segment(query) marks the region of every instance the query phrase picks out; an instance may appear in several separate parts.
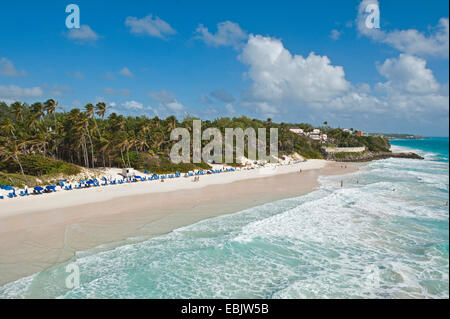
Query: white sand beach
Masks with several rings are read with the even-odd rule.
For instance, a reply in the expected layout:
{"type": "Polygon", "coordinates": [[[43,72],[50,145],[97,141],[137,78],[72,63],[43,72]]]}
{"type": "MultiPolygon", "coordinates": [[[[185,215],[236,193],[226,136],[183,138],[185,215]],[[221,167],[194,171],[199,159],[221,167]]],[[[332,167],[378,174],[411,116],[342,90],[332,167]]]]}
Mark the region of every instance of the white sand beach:
{"type": "MultiPolygon", "coordinates": [[[[168,179],[163,183],[159,180],[134,183],[127,183],[119,185],[109,185],[105,187],[94,187],[70,191],[60,190],[54,193],[48,193],[34,196],[18,197],[10,200],[6,199],[0,202],[0,217],[5,217],[10,215],[34,212],[38,210],[42,211],[110,200],[115,198],[129,196],[154,193],[177,191],[177,190],[202,188],[209,185],[221,184],[225,184],[248,179],[260,178],[280,174],[284,174],[315,169],[324,168],[328,163],[323,160],[308,160],[308,161],[296,164],[289,165],[269,166],[261,168],[201,176],[200,182],[194,183],[192,177],[182,177],[175,179],[168,179]]],[[[109,169],[105,171],[105,176],[116,178],[120,178],[119,169],[109,169]]],[[[140,172],[136,172],[137,175],[146,176],[140,172]]]]}
{"type": "Polygon", "coordinates": [[[164,182],[156,181],[149,181],[68,191],[61,190],[55,193],[0,200],[0,285],[47,268],[55,264],[70,259],[76,252],[107,244],[116,246],[126,239],[143,240],[201,220],[224,214],[228,214],[276,200],[302,195],[311,191],[318,186],[317,178],[322,175],[340,175],[357,170],[357,165],[336,163],[322,160],[311,160],[301,163],[268,168],[255,169],[201,176],[199,182],[193,182],[193,177],[170,179],[164,182]]]}

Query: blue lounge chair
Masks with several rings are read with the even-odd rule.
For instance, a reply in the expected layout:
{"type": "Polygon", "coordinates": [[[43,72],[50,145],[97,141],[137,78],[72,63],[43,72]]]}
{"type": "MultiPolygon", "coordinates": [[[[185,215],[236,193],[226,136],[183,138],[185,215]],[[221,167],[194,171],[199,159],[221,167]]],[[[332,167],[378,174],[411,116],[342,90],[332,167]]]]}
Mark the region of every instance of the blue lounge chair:
{"type": "Polygon", "coordinates": [[[4,196],[0,195],[0,199],[4,199],[4,196]]]}
{"type": "Polygon", "coordinates": [[[56,192],[56,187],[53,185],[49,185],[45,187],[45,191],[50,192],[56,192]]]}
{"type": "Polygon", "coordinates": [[[68,180],[61,180],[57,182],[58,185],[62,188],[63,188],[65,184],[67,181],[68,180]]]}
{"type": "Polygon", "coordinates": [[[7,196],[10,198],[13,198],[18,196],[14,193],[16,192],[14,191],[10,193],[9,192],[7,196]]]}
{"type": "Polygon", "coordinates": [[[19,194],[21,197],[26,196],[30,195],[28,194],[28,190],[25,191],[21,190],[19,194]]]}
{"type": "Polygon", "coordinates": [[[42,191],[44,191],[44,188],[39,186],[38,187],[34,187],[33,192],[35,194],[42,194],[42,191]]]}

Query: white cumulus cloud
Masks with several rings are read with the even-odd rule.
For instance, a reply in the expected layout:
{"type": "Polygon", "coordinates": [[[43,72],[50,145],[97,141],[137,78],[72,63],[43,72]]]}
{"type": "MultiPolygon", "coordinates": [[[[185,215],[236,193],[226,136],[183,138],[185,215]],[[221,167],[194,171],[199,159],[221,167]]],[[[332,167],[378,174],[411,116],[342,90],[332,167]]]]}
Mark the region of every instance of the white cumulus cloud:
{"type": "Polygon", "coordinates": [[[336,41],[337,40],[340,38],[341,34],[341,32],[335,29],[333,29],[330,34],[330,38],[336,41]]]}
{"type": "Polygon", "coordinates": [[[112,95],[124,96],[128,96],[131,94],[130,90],[126,89],[117,89],[108,88],[104,88],[102,91],[103,94],[112,95]]]}
{"type": "Polygon", "coordinates": [[[167,35],[172,35],[177,33],[167,22],[163,20],[158,17],[153,17],[151,14],[141,19],[130,16],[125,19],[125,25],[130,28],[130,32],[136,34],[142,34],[163,39],[165,39],[167,35]]]}
{"type": "Polygon", "coordinates": [[[17,70],[13,63],[9,60],[8,59],[3,57],[4,58],[0,58],[0,75],[3,75],[9,77],[18,77],[26,75],[26,74],[25,70],[17,70]]]}
{"type": "Polygon", "coordinates": [[[143,104],[133,100],[129,101],[126,101],[126,102],[122,104],[122,106],[128,109],[133,109],[138,110],[143,109],[143,104]]]}
{"type": "Polygon", "coordinates": [[[234,108],[232,104],[227,104],[225,107],[225,108],[229,113],[234,114],[235,112],[234,108]]]}
{"type": "Polygon", "coordinates": [[[244,63],[249,66],[247,76],[253,81],[247,93],[248,98],[262,102],[286,100],[296,100],[302,102],[325,102],[347,91],[351,85],[346,81],[343,67],[332,65],[328,57],[315,55],[312,51],[306,58],[300,55],[293,55],[285,48],[280,40],[259,35],[251,35],[239,58],[244,63]]]}
{"type": "MultiPolygon", "coordinates": [[[[365,11],[368,5],[372,4],[380,6],[378,0],[362,0],[358,8],[358,13],[356,21],[359,33],[372,39],[379,42],[385,43],[400,51],[411,55],[426,56],[431,56],[449,58],[449,19],[444,17],[439,20],[438,25],[432,28],[427,34],[414,29],[387,31],[383,29],[382,23],[380,28],[367,28],[366,21],[368,15],[365,11]]],[[[382,21],[382,17],[380,13],[380,20],[382,21]]]]}
{"type": "Polygon", "coordinates": [[[217,31],[215,34],[210,32],[206,27],[201,24],[197,27],[195,39],[203,40],[207,45],[215,47],[226,46],[232,46],[238,48],[247,38],[247,34],[242,30],[238,24],[230,21],[226,21],[218,24],[217,27],[217,31]]]}
{"type": "Polygon", "coordinates": [[[186,108],[183,104],[179,102],[174,94],[165,90],[160,90],[162,91],[153,92],[149,92],[149,97],[157,101],[158,102],[158,106],[164,111],[168,110],[173,112],[178,113],[186,109],[186,108]]]}
{"type": "Polygon", "coordinates": [[[22,88],[18,86],[15,85],[5,86],[0,85],[0,99],[11,100],[16,99],[20,100],[24,99],[37,98],[41,97],[43,95],[43,91],[40,87],[22,88]]]}
{"type": "Polygon", "coordinates": [[[426,67],[426,60],[413,56],[405,54],[400,54],[399,58],[395,58],[387,59],[383,64],[378,66],[379,73],[385,77],[389,81],[382,85],[395,89],[405,91],[412,94],[416,94],[435,93],[439,90],[440,86],[436,80],[431,70],[426,67]]]}
{"type": "Polygon", "coordinates": [[[68,33],[67,32],[67,37],[71,40],[75,41],[75,43],[80,44],[82,44],[93,43],[99,39],[99,35],[87,25],[81,25],[80,28],[76,28],[70,29],[68,33]]]}
{"type": "Polygon", "coordinates": [[[118,74],[128,77],[132,78],[133,76],[134,78],[134,74],[128,69],[130,68],[124,67],[118,72],[118,74]]]}

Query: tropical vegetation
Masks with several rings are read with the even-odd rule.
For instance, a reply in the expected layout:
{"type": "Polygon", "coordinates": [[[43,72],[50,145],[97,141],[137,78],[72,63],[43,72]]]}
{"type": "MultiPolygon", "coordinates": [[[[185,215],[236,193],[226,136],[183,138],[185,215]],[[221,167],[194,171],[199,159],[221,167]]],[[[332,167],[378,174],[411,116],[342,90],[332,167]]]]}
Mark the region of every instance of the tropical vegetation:
{"type": "MultiPolygon", "coordinates": [[[[44,102],[37,102],[30,105],[19,102],[8,104],[0,101],[0,170],[5,174],[19,174],[23,176],[40,176],[60,173],[69,175],[79,173],[81,167],[87,168],[110,167],[131,167],[163,173],[177,170],[181,171],[209,167],[207,163],[193,164],[174,164],[169,159],[169,152],[175,141],[170,141],[170,132],[177,127],[183,127],[192,132],[193,118],[189,116],[179,121],[174,115],[166,118],[139,116],[124,116],[113,112],[107,116],[107,105],[103,102],[88,104],[82,109],[75,108],[68,111],[63,110],[55,100],[51,99],[44,102]]],[[[305,123],[274,123],[270,118],[266,120],[251,119],[243,116],[232,118],[222,117],[212,121],[208,120],[202,122],[202,130],[212,127],[218,128],[224,133],[226,128],[263,128],[278,128],[278,142],[279,154],[291,154],[295,152],[306,158],[322,158],[320,141],[314,141],[305,136],[293,133],[289,129],[293,127],[299,127],[311,132],[315,127],[305,123]]],[[[365,145],[372,151],[385,150],[389,144],[384,138],[370,137],[360,137],[329,127],[326,121],[321,129],[329,135],[329,139],[338,146],[360,146],[365,145]]],[[[202,141],[203,147],[210,141],[202,141]]],[[[267,145],[269,145],[269,134],[267,134],[267,145]]]]}

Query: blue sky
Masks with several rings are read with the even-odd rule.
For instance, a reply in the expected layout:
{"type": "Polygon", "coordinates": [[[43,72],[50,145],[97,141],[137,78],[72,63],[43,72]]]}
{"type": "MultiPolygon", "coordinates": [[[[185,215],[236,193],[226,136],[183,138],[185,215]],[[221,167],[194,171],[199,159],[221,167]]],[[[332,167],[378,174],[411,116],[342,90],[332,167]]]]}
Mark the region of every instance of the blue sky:
{"type": "Polygon", "coordinates": [[[448,136],[448,84],[449,80],[448,25],[448,1],[442,1],[326,1],[73,1],[80,7],[81,29],[67,29],[65,8],[71,2],[35,1],[2,3],[0,25],[0,101],[22,100],[30,103],[55,97],[63,108],[83,107],[88,102],[106,101],[111,111],[129,115],[167,116],[173,114],[181,119],[188,114],[207,119],[223,116],[271,117],[275,121],[321,123],[326,120],[333,126],[360,128],[365,131],[404,132],[431,135],[448,136]],[[373,2],[380,7],[380,29],[370,30],[365,28],[365,7],[373,2]]]}

